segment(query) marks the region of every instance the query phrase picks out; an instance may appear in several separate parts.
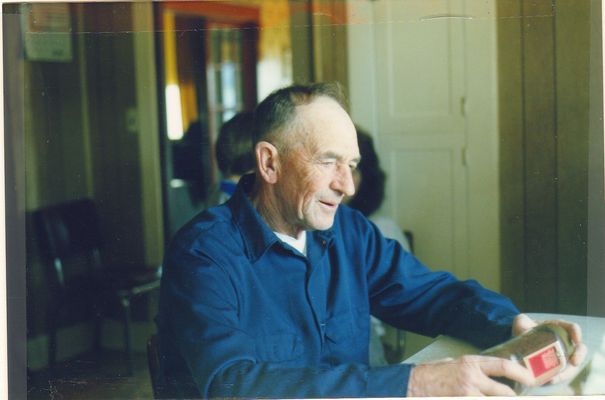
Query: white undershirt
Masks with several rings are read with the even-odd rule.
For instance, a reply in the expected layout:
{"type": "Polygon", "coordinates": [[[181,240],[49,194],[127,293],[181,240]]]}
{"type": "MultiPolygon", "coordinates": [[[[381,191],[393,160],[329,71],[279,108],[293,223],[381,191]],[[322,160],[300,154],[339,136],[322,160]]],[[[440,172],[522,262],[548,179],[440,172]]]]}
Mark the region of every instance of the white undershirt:
{"type": "Polygon", "coordinates": [[[278,238],[289,245],[293,247],[301,253],[307,257],[306,238],[306,231],[302,231],[299,235],[298,238],[294,238],[288,235],[276,232],[274,232],[278,238]]]}

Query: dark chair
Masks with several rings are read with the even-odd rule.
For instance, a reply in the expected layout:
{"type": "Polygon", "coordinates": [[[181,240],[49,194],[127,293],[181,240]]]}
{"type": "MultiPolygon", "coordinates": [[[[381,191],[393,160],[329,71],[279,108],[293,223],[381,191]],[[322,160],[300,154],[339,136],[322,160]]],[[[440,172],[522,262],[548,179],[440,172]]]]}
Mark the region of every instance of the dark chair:
{"type": "Polygon", "coordinates": [[[53,367],[56,361],[57,339],[57,330],[60,319],[66,316],[67,306],[82,304],[91,307],[95,318],[95,349],[100,349],[102,320],[107,307],[116,302],[121,310],[128,371],[132,374],[131,312],[130,305],[132,298],[159,288],[161,268],[136,267],[123,265],[109,266],[104,263],[101,256],[102,244],[98,218],[93,200],[82,199],[37,210],[33,214],[33,220],[40,246],[41,253],[45,260],[48,284],[51,295],[47,305],[49,340],[48,344],[49,366],[53,367]]]}

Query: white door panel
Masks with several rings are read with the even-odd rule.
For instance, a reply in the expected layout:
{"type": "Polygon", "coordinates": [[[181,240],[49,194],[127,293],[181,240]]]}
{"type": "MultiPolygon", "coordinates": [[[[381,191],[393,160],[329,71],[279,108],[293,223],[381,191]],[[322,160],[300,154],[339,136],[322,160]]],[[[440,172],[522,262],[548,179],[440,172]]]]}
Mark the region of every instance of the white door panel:
{"type": "Polygon", "coordinates": [[[464,131],[464,119],[461,114],[461,107],[464,96],[464,45],[463,20],[455,18],[442,18],[443,15],[455,14],[461,7],[458,1],[395,1],[382,0],[374,2],[375,41],[377,85],[378,123],[381,132],[396,132],[400,134],[409,134],[464,131]]]}
{"type": "Polygon", "coordinates": [[[480,4],[462,0],[349,0],[349,46],[351,108],[353,119],[374,135],[382,165],[387,173],[387,198],[380,212],[395,219],[403,228],[414,232],[416,255],[433,269],[452,271],[460,278],[476,277],[493,289],[499,287],[497,204],[484,207],[485,199],[497,198],[497,161],[497,121],[494,116],[496,87],[494,2],[489,0],[480,4]]]}
{"type": "Polygon", "coordinates": [[[415,253],[422,261],[436,270],[447,270],[462,278],[468,278],[466,184],[464,167],[461,162],[461,155],[456,146],[449,145],[446,140],[441,146],[433,144],[423,146],[418,143],[406,146],[402,143],[409,140],[385,140],[385,146],[380,147],[384,167],[388,172],[388,188],[386,210],[404,227],[413,231],[415,242],[415,253]]]}
{"type": "Polygon", "coordinates": [[[432,268],[450,271],[462,277],[467,277],[467,252],[465,172],[460,157],[466,142],[465,120],[460,105],[464,95],[464,47],[463,22],[459,19],[441,17],[457,13],[461,5],[456,1],[407,1],[381,0],[374,3],[377,103],[377,135],[380,155],[388,174],[388,212],[404,227],[414,232],[417,256],[432,268]]]}

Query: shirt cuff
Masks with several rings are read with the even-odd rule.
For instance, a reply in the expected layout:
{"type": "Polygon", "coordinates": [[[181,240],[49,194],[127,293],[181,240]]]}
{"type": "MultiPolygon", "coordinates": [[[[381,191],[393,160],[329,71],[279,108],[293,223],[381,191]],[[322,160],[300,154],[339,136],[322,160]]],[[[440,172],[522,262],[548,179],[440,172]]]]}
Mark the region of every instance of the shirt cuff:
{"type": "Polygon", "coordinates": [[[366,397],[405,397],[407,393],[407,389],[411,371],[415,364],[397,364],[383,367],[371,368],[368,373],[366,397]]]}

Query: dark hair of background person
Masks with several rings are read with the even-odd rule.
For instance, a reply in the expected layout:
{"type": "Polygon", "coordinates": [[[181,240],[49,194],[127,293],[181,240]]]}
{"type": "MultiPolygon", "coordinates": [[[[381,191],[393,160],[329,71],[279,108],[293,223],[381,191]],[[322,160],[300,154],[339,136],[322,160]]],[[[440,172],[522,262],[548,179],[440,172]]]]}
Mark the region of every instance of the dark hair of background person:
{"type": "Polygon", "coordinates": [[[308,104],[318,97],[323,96],[329,97],[338,102],[342,107],[346,109],[344,95],[341,86],[336,82],[330,82],[326,83],[318,83],[307,85],[296,85],[274,91],[261,102],[256,108],[255,113],[254,145],[260,141],[265,140],[270,142],[278,148],[285,143],[281,141],[284,128],[290,125],[295,115],[295,110],[296,106],[308,104]]]}
{"type": "Polygon", "coordinates": [[[210,150],[210,140],[208,131],[205,126],[198,120],[190,124],[182,139],[171,143],[172,158],[173,178],[185,180],[189,182],[189,191],[192,198],[196,203],[202,200],[208,195],[208,188],[211,182],[211,168],[209,157],[206,156],[210,150]]]}
{"type": "Polygon", "coordinates": [[[351,207],[359,210],[367,217],[374,213],[381,205],[384,199],[386,175],[380,166],[378,156],[375,151],[372,137],[360,128],[356,126],[358,143],[361,157],[361,161],[358,165],[358,171],[361,177],[361,182],[354,196],[348,204],[351,207]]]}
{"type": "Polygon", "coordinates": [[[242,175],[254,169],[255,165],[255,161],[253,149],[252,134],[254,127],[254,112],[242,112],[237,114],[222,125],[215,147],[215,153],[219,169],[225,177],[233,175],[242,175]]]}

